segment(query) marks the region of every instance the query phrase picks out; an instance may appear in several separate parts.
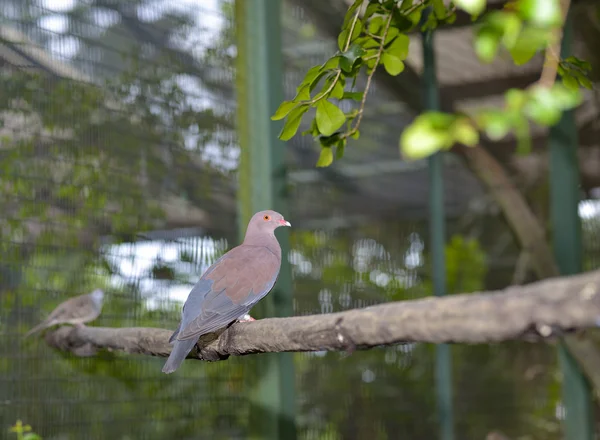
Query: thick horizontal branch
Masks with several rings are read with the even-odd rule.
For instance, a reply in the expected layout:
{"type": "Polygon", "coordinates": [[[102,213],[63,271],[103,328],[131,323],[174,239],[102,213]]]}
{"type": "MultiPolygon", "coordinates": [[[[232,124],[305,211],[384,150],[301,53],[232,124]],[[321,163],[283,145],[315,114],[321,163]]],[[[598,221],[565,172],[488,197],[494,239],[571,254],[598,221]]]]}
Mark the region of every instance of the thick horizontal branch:
{"type": "MultiPolygon", "coordinates": [[[[363,349],[377,346],[410,342],[449,343],[485,343],[519,339],[539,340],[559,335],[566,331],[600,326],[600,270],[575,276],[551,279],[523,286],[514,286],[501,291],[454,295],[441,298],[430,298],[385,304],[337,313],[287,318],[273,318],[250,322],[236,323],[220,334],[210,336],[211,341],[201,340],[198,345],[203,347],[190,353],[189,358],[208,360],[225,359],[231,355],[243,355],[268,352],[301,352],[325,350],[329,351],[363,349]]],[[[92,355],[99,349],[117,350],[132,353],[167,357],[171,348],[168,342],[172,330],[152,328],[136,328],[62,327],[46,334],[46,342],[56,348],[74,353],[81,356],[92,355]]]]}

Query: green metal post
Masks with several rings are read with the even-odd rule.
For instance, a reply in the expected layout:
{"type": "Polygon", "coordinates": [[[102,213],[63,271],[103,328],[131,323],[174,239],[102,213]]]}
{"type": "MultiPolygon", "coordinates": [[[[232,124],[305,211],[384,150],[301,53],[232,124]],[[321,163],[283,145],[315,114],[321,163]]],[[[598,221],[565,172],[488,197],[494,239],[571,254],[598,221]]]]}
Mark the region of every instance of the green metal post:
{"type": "MultiPolygon", "coordinates": [[[[564,276],[582,272],[582,244],[580,219],[578,214],[580,177],[579,179],[577,153],[578,141],[577,130],[573,111],[564,112],[559,123],[550,129],[549,137],[550,155],[550,182],[551,216],[554,252],[559,269],[564,276]]],[[[594,436],[591,392],[589,384],[579,366],[563,342],[559,346],[559,361],[563,374],[563,398],[566,414],[564,425],[564,438],[570,440],[592,440],[594,436]]],[[[568,57],[571,51],[572,27],[570,13],[565,25],[561,54],[562,59],[568,57]]]]}
{"type": "MultiPolygon", "coordinates": [[[[238,131],[241,150],[238,189],[240,233],[243,237],[249,219],[256,211],[273,208],[286,216],[285,173],[284,157],[285,147],[277,138],[280,127],[269,119],[283,99],[283,75],[281,37],[281,0],[237,0],[235,5],[237,48],[238,131]]],[[[257,355],[252,359],[254,368],[250,392],[251,405],[250,426],[252,438],[292,440],[296,439],[295,416],[295,395],[293,358],[291,353],[257,355]]],[[[277,233],[282,249],[282,267],[274,290],[252,310],[252,314],[261,318],[271,316],[290,316],[292,312],[292,287],[291,272],[287,256],[289,249],[289,232],[280,228],[277,233]]]]}
{"type": "MultiPolygon", "coordinates": [[[[434,294],[439,297],[446,294],[445,239],[444,185],[443,178],[443,153],[439,152],[429,158],[430,192],[430,232],[434,294]]],[[[437,394],[438,414],[438,419],[440,426],[440,440],[454,440],[452,385],[452,364],[450,346],[446,344],[437,344],[436,349],[436,360],[435,377],[437,394]]],[[[423,52],[423,70],[424,102],[426,110],[432,110],[436,111],[440,109],[439,94],[436,77],[435,56],[433,42],[433,31],[422,32],[423,52]]]]}

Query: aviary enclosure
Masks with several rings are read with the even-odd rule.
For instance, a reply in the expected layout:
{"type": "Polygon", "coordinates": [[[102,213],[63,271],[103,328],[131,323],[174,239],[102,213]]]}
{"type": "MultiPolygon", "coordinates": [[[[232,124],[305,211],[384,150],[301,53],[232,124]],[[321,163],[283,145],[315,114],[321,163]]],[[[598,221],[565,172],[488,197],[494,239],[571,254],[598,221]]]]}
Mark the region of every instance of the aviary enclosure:
{"type": "MultiPolygon", "coordinates": [[[[295,137],[284,135],[291,119],[271,120],[283,100],[293,101],[309,70],[341,52],[350,65],[332,70],[339,79],[363,61],[369,70],[369,55],[352,47],[355,27],[340,38],[353,16],[352,1],[285,0],[0,0],[0,438],[21,438],[19,420],[44,439],[506,439],[592,439],[598,436],[599,343],[592,327],[598,324],[600,274],[600,157],[597,86],[600,27],[594,1],[572,1],[558,40],[549,45],[557,59],[580,63],[575,78],[581,98],[551,124],[532,124],[525,137],[517,130],[495,138],[483,129],[472,147],[473,131],[453,125],[457,138],[435,155],[410,158],[398,145],[418,116],[430,111],[464,114],[483,108],[503,108],[508,89],[527,90],[547,73],[547,50],[533,51],[527,63],[516,63],[506,50],[484,63],[480,38],[489,13],[523,14],[535,5],[545,11],[539,2],[472,1],[359,2],[360,35],[384,41],[383,29],[364,18],[370,4],[396,11],[389,24],[407,37],[406,49],[388,53],[377,71],[347,80],[336,109],[360,118],[360,137],[340,145],[341,132],[325,133],[336,120],[336,113],[311,125],[312,109],[297,121],[295,137]],[[218,341],[192,353],[192,357],[213,356],[218,362],[187,360],[174,375],[160,373],[185,298],[204,270],[237,243],[252,213],[268,207],[283,212],[293,228],[277,235],[286,255],[275,290],[251,312],[258,322],[233,325],[218,341]],[[99,288],[105,293],[100,316],[85,328],[66,326],[26,338],[22,337],[60,303],[99,288]],[[427,17],[436,17],[436,30],[421,32],[427,17]],[[401,16],[418,10],[421,15],[407,26],[401,16]],[[468,10],[480,3],[486,11],[473,19],[468,10]],[[273,317],[298,316],[293,321],[260,320],[273,317]],[[510,288],[490,298],[477,293],[510,288]],[[539,280],[588,271],[572,278],[539,280]]],[[[564,63],[556,65],[562,78],[570,78],[564,63]]],[[[561,8],[570,2],[545,1],[561,8]]]]}

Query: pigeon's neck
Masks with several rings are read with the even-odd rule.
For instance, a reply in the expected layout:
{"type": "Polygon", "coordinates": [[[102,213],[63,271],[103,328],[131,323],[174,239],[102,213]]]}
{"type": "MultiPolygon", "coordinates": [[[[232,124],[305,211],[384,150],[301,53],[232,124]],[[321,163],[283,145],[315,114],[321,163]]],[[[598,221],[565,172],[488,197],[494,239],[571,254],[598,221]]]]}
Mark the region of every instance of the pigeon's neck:
{"type": "Polygon", "coordinates": [[[279,243],[277,239],[273,233],[268,233],[266,234],[254,234],[246,235],[243,243],[244,245],[265,247],[275,254],[276,256],[281,257],[281,249],[279,243]]]}

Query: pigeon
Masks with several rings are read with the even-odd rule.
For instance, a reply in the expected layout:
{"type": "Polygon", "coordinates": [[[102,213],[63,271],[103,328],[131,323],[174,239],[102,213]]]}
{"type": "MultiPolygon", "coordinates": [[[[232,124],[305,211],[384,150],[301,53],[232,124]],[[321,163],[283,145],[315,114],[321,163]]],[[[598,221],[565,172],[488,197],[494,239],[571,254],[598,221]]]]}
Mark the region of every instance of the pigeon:
{"type": "Polygon", "coordinates": [[[26,333],[25,338],[37,332],[58,324],[71,324],[77,326],[83,326],[83,324],[94,320],[100,315],[102,308],[104,296],[104,292],[99,289],[95,289],[92,293],[78,296],[69,299],[57,306],[44,321],[26,333]]]}
{"type": "Polygon", "coordinates": [[[169,341],[174,344],[171,353],[162,370],[166,374],[174,372],[181,364],[198,341],[200,336],[225,328],[237,320],[246,321],[254,320],[248,314],[251,308],[271,291],[278,278],[281,262],[281,248],[273,232],[279,227],[292,225],[280,214],[271,210],[256,212],[250,220],[243,243],[227,252],[208,268],[191,291],[183,307],[181,321],[178,328],[174,332],[169,341]]]}

